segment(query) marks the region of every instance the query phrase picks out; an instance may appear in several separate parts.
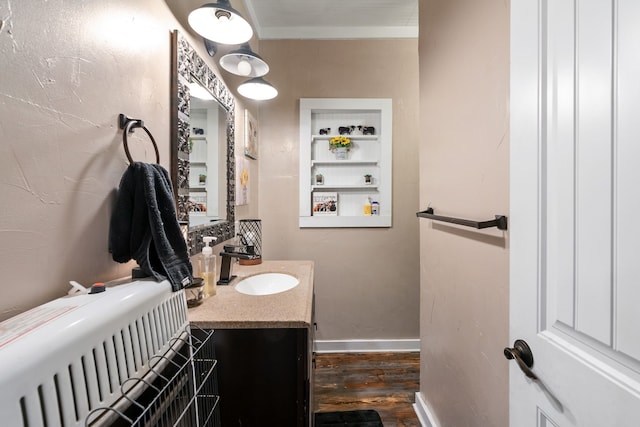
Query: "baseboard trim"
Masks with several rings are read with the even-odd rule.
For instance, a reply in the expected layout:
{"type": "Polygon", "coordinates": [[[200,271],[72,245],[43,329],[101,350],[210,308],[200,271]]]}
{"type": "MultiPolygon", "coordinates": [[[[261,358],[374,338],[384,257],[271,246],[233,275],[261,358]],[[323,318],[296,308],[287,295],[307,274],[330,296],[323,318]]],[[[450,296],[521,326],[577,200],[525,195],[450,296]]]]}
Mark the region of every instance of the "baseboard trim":
{"type": "Polygon", "coordinates": [[[413,405],[414,410],[420,422],[422,427],[438,427],[438,424],[432,412],[420,392],[416,392],[415,398],[415,402],[413,405]]]}
{"type": "Polygon", "coordinates": [[[316,340],[314,343],[314,348],[317,353],[329,353],[384,352],[420,352],[420,339],[380,339],[378,340],[316,340]]]}

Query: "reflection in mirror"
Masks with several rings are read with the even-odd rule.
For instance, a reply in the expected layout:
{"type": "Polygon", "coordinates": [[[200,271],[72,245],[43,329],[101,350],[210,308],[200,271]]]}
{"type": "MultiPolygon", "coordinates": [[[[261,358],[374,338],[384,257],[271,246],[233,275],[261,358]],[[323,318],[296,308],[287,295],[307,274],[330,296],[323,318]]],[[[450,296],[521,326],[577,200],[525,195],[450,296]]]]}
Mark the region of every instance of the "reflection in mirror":
{"type": "Polygon", "coordinates": [[[202,240],[203,236],[215,236],[218,243],[232,238],[234,234],[235,183],[233,179],[235,171],[234,152],[234,115],[235,101],[225,84],[208,66],[181,34],[176,29],[172,34],[172,118],[171,123],[172,157],[171,173],[177,204],[178,218],[188,241],[191,255],[198,253],[203,245],[202,240]],[[198,88],[209,94],[211,99],[205,103],[193,95],[198,88]]]}
{"type": "Polygon", "coordinates": [[[203,87],[195,83],[206,95],[196,95],[196,89],[191,85],[190,132],[189,143],[190,147],[189,162],[190,166],[189,179],[189,227],[199,226],[226,219],[226,166],[225,162],[227,146],[226,141],[226,112],[203,87]]]}

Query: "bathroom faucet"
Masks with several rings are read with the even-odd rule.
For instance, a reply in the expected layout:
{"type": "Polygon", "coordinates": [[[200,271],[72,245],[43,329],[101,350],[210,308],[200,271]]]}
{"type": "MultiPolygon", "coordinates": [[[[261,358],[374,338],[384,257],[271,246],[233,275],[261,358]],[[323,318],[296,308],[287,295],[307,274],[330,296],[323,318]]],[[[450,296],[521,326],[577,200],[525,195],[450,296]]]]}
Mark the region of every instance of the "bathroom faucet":
{"type": "Polygon", "coordinates": [[[220,278],[217,284],[220,285],[228,285],[236,276],[231,274],[231,258],[246,259],[253,259],[257,256],[251,252],[253,252],[253,246],[237,245],[225,245],[222,252],[219,253],[222,258],[222,261],[220,273],[220,278]],[[246,250],[246,252],[237,252],[234,250],[242,248],[246,250]]]}

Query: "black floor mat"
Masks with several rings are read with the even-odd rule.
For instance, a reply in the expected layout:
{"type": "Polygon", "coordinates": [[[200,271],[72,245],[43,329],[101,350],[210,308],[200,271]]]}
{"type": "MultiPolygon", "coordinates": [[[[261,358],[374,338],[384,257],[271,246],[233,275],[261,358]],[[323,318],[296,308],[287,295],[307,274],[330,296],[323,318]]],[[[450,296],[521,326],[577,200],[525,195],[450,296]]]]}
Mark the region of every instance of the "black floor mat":
{"type": "Polygon", "coordinates": [[[357,411],[327,412],[315,413],[315,427],[383,427],[381,419],[378,413],[374,410],[355,410],[357,411]]]}

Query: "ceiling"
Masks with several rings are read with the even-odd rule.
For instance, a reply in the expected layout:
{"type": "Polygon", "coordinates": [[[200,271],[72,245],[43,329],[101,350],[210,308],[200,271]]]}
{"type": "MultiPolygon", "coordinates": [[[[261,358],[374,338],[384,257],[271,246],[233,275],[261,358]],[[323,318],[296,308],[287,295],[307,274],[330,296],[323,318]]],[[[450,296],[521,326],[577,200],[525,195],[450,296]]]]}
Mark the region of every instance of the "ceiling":
{"type": "MultiPolygon", "coordinates": [[[[252,23],[258,39],[341,39],[418,38],[418,0],[231,0],[231,5],[252,23]]],[[[187,20],[188,13],[204,4],[217,1],[213,0],[165,0],[171,11],[181,24],[190,32],[187,20]]]]}
{"type": "Polygon", "coordinates": [[[259,39],[358,39],[381,38],[418,38],[418,0],[242,0],[259,39]]]}

